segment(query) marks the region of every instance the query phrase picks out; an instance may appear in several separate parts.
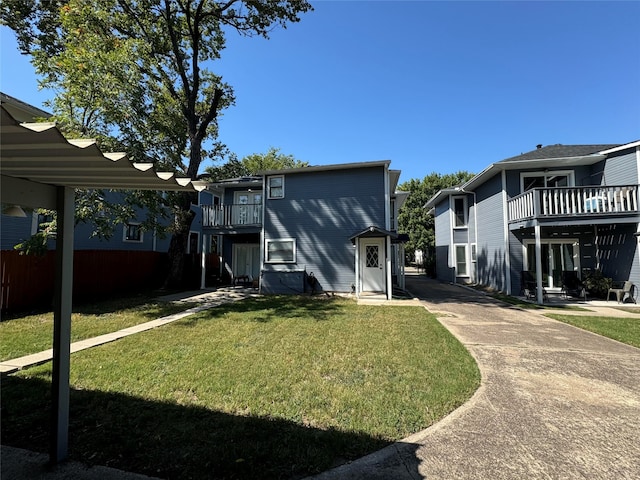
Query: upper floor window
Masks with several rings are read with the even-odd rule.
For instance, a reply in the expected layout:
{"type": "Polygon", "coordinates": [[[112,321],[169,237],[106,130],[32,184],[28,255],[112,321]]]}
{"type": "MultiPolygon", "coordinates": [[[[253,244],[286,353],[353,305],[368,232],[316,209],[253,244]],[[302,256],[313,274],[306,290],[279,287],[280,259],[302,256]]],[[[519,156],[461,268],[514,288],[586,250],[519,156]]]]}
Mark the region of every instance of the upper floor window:
{"type": "Polygon", "coordinates": [[[136,223],[126,223],[124,226],[123,241],[128,242],[132,242],[141,243],[143,240],[143,233],[140,224],[136,223]]]}
{"type": "Polygon", "coordinates": [[[273,199],[284,198],[284,176],[271,176],[267,178],[267,184],[268,198],[273,199]]]}
{"type": "Polygon", "coordinates": [[[468,223],[467,212],[467,197],[453,197],[453,209],[454,223],[454,227],[466,227],[468,223]]]}
{"type": "Polygon", "coordinates": [[[546,172],[529,172],[521,174],[521,191],[523,192],[535,188],[547,188],[573,186],[573,172],[569,171],[550,171],[546,172]]]}

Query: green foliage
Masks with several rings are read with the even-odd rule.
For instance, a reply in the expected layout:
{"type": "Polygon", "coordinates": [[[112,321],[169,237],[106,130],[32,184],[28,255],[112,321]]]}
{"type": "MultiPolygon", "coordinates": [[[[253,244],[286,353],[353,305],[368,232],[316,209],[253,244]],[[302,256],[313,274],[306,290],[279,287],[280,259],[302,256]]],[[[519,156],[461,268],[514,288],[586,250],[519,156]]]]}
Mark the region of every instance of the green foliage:
{"type": "Polygon", "coordinates": [[[398,218],[399,232],[408,234],[410,239],[405,245],[405,251],[410,252],[421,250],[427,255],[432,252],[435,245],[435,236],[434,219],[424,207],[427,201],[441,189],[448,188],[461,184],[473,177],[473,174],[465,171],[461,171],[451,174],[432,173],[426,176],[422,180],[412,179],[400,185],[399,190],[411,192],[401,210],[398,218]]]}
{"type": "Polygon", "coordinates": [[[608,293],[609,288],[611,288],[612,283],[612,279],[604,276],[600,270],[596,270],[584,276],[583,283],[590,295],[600,298],[606,298],[608,293]]]}
{"type": "Polygon", "coordinates": [[[246,156],[242,160],[238,160],[235,154],[231,154],[229,160],[225,163],[221,165],[207,167],[203,176],[211,181],[219,181],[224,179],[237,178],[245,176],[255,175],[259,172],[269,170],[277,170],[291,168],[300,168],[308,166],[308,162],[304,162],[296,159],[293,155],[281,154],[279,148],[271,147],[265,154],[256,153],[246,156]]]}
{"type": "MultiPolygon", "coordinates": [[[[123,149],[137,162],[151,162],[160,170],[169,170],[196,180],[202,161],[223,156],[227,150],[218,139],[218,115],[235,102],[233,89],[210,69],[224,49],[226,31],[235,31],[242,35],[267,37],[272,28],[299,21],[299,15],[313,9],[306,0],[233,0],[222,3],[199,0],[6,0],[0,6],[0,21],[15,31],[22,52],[31,56],[42,86],[59,92],[51,105],[55,119],[69,136],[92,136],[104,150],[123,149]]],[[[176,211],[174,226],[177,236],[169,254],[179,261],[171,262],[173,280],[180,276],[182,255],[186,247],[186,239],[193,216],[189,212],[192,195],[174,195],[171,204],[176,211]]]]}

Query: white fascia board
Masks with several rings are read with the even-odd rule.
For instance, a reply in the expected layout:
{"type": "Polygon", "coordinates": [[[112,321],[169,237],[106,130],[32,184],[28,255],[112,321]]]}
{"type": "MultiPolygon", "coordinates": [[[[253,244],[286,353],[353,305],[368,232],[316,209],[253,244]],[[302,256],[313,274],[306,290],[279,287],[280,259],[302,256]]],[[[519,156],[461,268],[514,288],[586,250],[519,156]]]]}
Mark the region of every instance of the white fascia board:
{"type": "Polygon", "coordinates": [[[627,149],[640,146],[640,141],[637,141],[626,144],[606,150],[599,152],[599,154],[607,155],[608,154],[613,153],[627,149]]]}

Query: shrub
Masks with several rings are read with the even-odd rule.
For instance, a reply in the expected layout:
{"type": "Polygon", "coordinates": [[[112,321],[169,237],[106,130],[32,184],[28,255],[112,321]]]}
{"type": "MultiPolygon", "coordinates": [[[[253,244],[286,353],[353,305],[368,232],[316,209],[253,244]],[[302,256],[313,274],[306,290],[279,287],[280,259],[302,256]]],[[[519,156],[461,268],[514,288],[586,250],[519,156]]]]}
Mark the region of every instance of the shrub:
{"type": "Polygon", "coordinates": [[[600,270],[596,270],[591,273],[586,275],[583,281],[585,287],[589,293],[593,296],[600,298],[606,298],[608,293],[609,288],[611,288],[612,283],[612,279],[604,276],[600,270]]]}

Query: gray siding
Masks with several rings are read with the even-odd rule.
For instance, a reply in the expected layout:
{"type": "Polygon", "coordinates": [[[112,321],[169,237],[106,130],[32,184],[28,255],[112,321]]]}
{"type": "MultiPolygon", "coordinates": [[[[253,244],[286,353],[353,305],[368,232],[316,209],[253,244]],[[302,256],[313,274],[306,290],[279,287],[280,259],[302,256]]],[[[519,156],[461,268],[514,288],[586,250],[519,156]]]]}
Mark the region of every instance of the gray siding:
{"type": "Polygon", "coordinates": [[[267,278],[266,290],[263,283],[263,290],[267,292],[269,284],[273,284],[271,272],[304,271],[308,274],[314,272],[319,288],[328,291],[351,292],[355,279],[355,250],[350,237],[372,225],[385,228],[384,167],[372,167],[348,170],[322,171],[285,175],[285,199],[265,199],[264,239],[295,238],[297,251],[295,264],[264,264],[263,278],[267,278]]]}
{"type": "Polygon", "coordinates": [[[501,175],[497,174],[491,179],[476,189],[476,193],[479,223],[478,221],[477,268],[478,282],[502,291],[506,290],[506,257],[504,237],[504,219],[501,175]]]}
{"type": "Polygon", "coordinates": [[[622,152],[616,156],[608,158],[605,165],[603,183],[607,185],[624,185],[640,183],[638,176],[638,168],[635,150],[631,151],[622,152]]]}
{"type": "Polygon", "coordinates": [[[449,204],[449,197],[447,197],[435,207],[435,216],[434,220],[435,228],[436,277],[443,281],[453,281],[453,271],[449,264],[450,242],[451,222],[449,204]]]}

